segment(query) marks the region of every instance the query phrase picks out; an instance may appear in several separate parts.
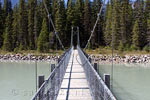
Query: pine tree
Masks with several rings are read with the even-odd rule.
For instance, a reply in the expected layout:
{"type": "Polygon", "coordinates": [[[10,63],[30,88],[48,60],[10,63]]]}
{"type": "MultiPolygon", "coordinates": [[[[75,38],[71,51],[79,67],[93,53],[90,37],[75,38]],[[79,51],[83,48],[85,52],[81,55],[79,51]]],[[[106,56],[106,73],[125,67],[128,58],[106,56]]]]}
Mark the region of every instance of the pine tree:
{"type": "Polygon", "coordinates": [[[66,39],[65,26],[66,21],[65,16],[65,11],[64,0],[57,2],[57,7],[56,5],[57,9],[55,17],[55,22],[56,30],[58,33],[61,39],[61,40],[65,41],[66,39]]]}
{"type": "Polygon", "coordinates": [[[147,26],[146,28],[147,42],[147,43],[150,47],[150,0],[147,0],[146,3],[145,12],[146,26],[147,26]]]}
{"type": "Polygon", "coordinates": [[[129,49],[132,43],[132,30],[134,22],[134,18],[133,13],[132,4],[129,4],[128,13],[128,17],[127,22],[128,20],[127,27],[127,43],[126,48],[129,49]]]}
{"type": "Polygon", "coordinates": [[[133,33],[132,31],[133,35],[132,40],[133,45],[133,49],[139,49],[140,45],[140,33],[139,24],[138,20],[136,20],[133,28],[133,33]]]}
{"type": "MultiPolygon", "coordinates": [[[[71,38],[71,30],[73,17],[73,5],[72,0],[69,0],[66,14],[67,15],[66,28],[67,32],[66,33],[67,37],[66,35],[68,41],[71,41],[70,36],[71,38]]],[[[69,42],[65,45],[69,46],[70,44],[70,42],[69,42]]]]}
{"type": "Polygon", "coordinates": [[[123,46],[121,47],[125,47],[129,42],[128,41],[129,37],[128,37],[130,34],[128,30],[129,30],[130,26],[128,26],[129,24],[128,25],[129,20],[128,22],[129,18],[129,12],[128,14],[129,10],[129,0],[122,0],[121,7],[121,14],[119,15],[121,15],[120,19],[121,17],[120,22],[120,28],[121,38],[121,42],[120,43],[122,44],[119,44],[123,46]]]}
{"type": "MultiPolygon", "coordinates": [[[[58,1],[56,0],[45,0],[46,5],[48,10],[50,12],[50,16],[51,18],[53,16],[52,11],[52,7],[53,9],[52,4],[52,3],[58,1]],[[52,15],[51,16],[51,14],[52,14],[52,15]]],[[[46,17],[47,19],[46,18],[47,22],[48,26],[47,24],[48,30],[49,34],[51,30],[52,31],[53,28],[49,21],[51,20],[48,20],[48,15],[44,7],[44,11],[43,18],[46,17]]],[[[54,19],[53,20],[54,22],[54,19]]]]}
{"type": "MultiPolygon", "coordinates": [[[[103,30],[104,20],[103,15],[104,17],[104,11],[102,10],[99,21],[98,20],[98,24],[95,30],[93,37],[91,41],[92,41],[92,46],[94,47],[98,47],[99,45],[103,45],[104,43],[104,37],[103,30]]],[[[93,27],[95,23],[98,16],[96,15],[98,14],[100,9],[101,9],[102,4],[102,0],[95,0],[93,1],[92,10],[92,18],[91,16],[92,21],[91,19],[92,22],[91,23],[93,27]]]]}
{"type": "Polygon", "coordinates": [[[40,35],[38,39],[38,45],[37,50],[40,52],[47,52],[48,50],[49,39],[49,35],[46,21],[46,17],[45,19],[44,17],[42,25],[42,29],[40,33],[40,35]]]}
{"type": "Polygon", "coordinates": [[[38,34],[38,29],[39,31],[38,27],[40,27],[38,25],[39,21],[38,23],[38,19],[37,15],[38,17],[37,12],[37,7],[35,8],[34,17],[34,31],[33,29],[34,37],[35,48],[37,51],[37,46],[38,34]]]}
{"type": "Polygon", "coordinates": [[[3,24],[1,30],[0,42],[1,40],[0,44],[0,48],[2,46],[3,36],[2,35],[5,30],[6,27],[8,27],[4,25],[6,25],[6,19],[8,15],[8,14],[12,14],[12,7],[11,0],[4,0],[4,4],[2,12],[0,12],[2,15],[1,14],[2,20],[1,24],[2,23],[3,24]]]}
{"type": "MultiPolygon", "coordinates": [[[[73,10],[74,15],[73,16],[73,24],[72,22],[73,26],[75,26],[79,27],[80,35],[81,42],[83,39],[82,37],[84,36],[84,28],[83,24],[84,20],[84,0],[76,0],[73,10]]],[[[82,47],[82,44],[81,45],[82,47]]]]}
{"type": "Polygon", "coordinates": [[[139,29],[139,35],[138,33],[140,40],[139,38],[140,44],[138,45],[141,50],[145,45],[146,43],[146,38],[145,40],[146,36],[145,22],[144,17],[144,4],[143,0],[138,0],[136,1],[135,12],[135,19],[138,23],[139,29]]]}
{"type": "Polygon", "coordinates": [[[35,6],[35,0],[28,0],[28,10],[29,8],[28,15],[28,26],[29,40],[29,47],[31,50],[35,49],[35,41],[33,37],[35,37],[34,30],[33,31],[34,27],[34,20],[35,8],[36,4],[35,6]]]}
{"type": "Polygon", "coordinates": [[[82,25],[83,19],[83,0],[76,0],[76,2],[74,8],[74,14],[73,25],[76,26],[80,27],[82,25]]]}
{"type": "Polygon", "coordinates": [[[4,9],[3,7],[4,11],[4,13],[5,19],[9,13],[12,12],[12,7],[11,0],[4,0],[4,9]]]}
{"type": "Polygon", "coordinates": [[[112,28],[113,42],[112,40],[114,48],[117,49],[118,49],[118,48],[120,41],[120,19],[119,15],[120,13],[119,8],[120,10],[120,4],[118,0],[114,0],[114,2],[112,3],[114,3],[112,15],[112,28]]]}
{"type": "Polygon", "coordinates": [[[18,37],[19,32],[18,31],[18,22],[19,24],[18,19],[18,7],[16,4],[13,11],[13,16],[12,29],[12,41],[13,39],[12,46],[13,49],[18,49],[19,44],[18,37]]]}
{"type": "Polygon", "coordinates": [[[147,40],[149,47],[150,45],[150,18],[148,18],[147,21],[147,40]]]}
{"type": "Polygon", "coordinates": [[[8,14],[6,21],[6,25],[4,35],[3,49],[3,50],[8,51],[12,51],[12,31],[11,33],[12,29],[12,19],[10,14],[8,14]]]}
{"type": "Polygon", "coordinates": [[[150,18],[150,11],[149,13],[150,9],[150,0],[146,0],[145,11],[146,18],[150,18]]]}
{"type": "MultiPolygon", "coordinates": [[[[39,0],[38,0],[36,6],[35,10],[36,8],[35,12],[34,23],[35,21],[34,26],[38,27],[36,28],[36,32],[37,30],[36,34],[37,32],[36,37],[39,37],[41,29],[42,29],[43,15],[43,3],[39,0]],[[35,25],[36,24],[38,25],[35,25]]],[[[44,10],[45,10],[45,9],[44,8],[44,10]]],[[[47,17],[47,16],[46,15],[46,17],[47,17]]],[[[36,42],[36,44],[37,44],[37,43],[36,42]]]]}
{"type": "Polygon", "coordinates": [[[53,0],[52,3],[53,4],[52,7],[52,17],[55,24],[55,20],[56,16],[55,17],[57,10],[57,2],[58,4],[57,0],[53,0]]]}
{"type": "Polygon", "coordinates": [[[3,35],[2,37],[3,33],[3,24],[4,26],[3,19],[3,12],[1,2],[0,0],[0,49],[2,47],[3,41],[3,35]]]}
{"type": "Polygon", "coordinates": [[[86,42],[87,44],[87,41],[91,33],[91,17],[90,10],[91,12],[89,0],[85,0],[84,11],[84,36],[82,37],[84,40],[83,44],[84,42],[84,46],[86,42]],[[85,42],[85,40],[86,40],[86,41],[85,42]]]}
{"type": "Polygon", "coordinates": [[[27,11],[26,7],[25,0],[20,0],[19,3],[19,14],[18,18],[19,22],[19,37],[18,41],[20,42],[19,47],[20,50],[24,50],[28,48],[28,20],[27,11]]]}
{"type": "Polygon", "coordinates": [[[104,32],[105,30],[104,34],[104,37],[106,46],[111,46],[112,36],[112,7],[110,3],[108,2],[106,10],[106,14],[105,21],[106,23],[105,28],[104,32]]]}

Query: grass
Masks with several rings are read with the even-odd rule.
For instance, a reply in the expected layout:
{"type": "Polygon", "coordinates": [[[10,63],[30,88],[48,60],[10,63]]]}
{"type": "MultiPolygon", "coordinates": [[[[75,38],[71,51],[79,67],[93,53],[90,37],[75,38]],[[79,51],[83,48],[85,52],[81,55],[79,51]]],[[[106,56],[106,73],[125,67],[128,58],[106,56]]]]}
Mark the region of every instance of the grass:
{"type": "Polygon", "coordinates": [[[54,50],[49,50],[49,52],[43,53],[38,52],[35,50],[24,50],[15,52],[11,52],[0,50],[0,54],[2,55],[9,54],[17,54],[17,53],[25,55],[31,54],[39,56],[37,55],[58,55],[56,54],[60,55],[65,52],[62,50],[56,50],[58,51],[54,50]]]}
{"type": "MultiPolygon", "coordinates": [[[[122,56],[127,55],[141,55],[150,54],[150,52],[147,52],[143,50],[144,51],[139,50],[125,51],[114,50],[114,55],[116,55],[117,54],[122,56]]],[[[109,48],[110,49],[104,48],[96,48],[98,49],[91,50],[87,50],[85,51],[89,54],[93,54],[97,55],[98,54],[107,55],[111,55],[112,54],[112,50],[109,48]]]]}
{"type": "MultiPolygon", "coordinates": [[[[56,50],[58,51],[54,50],[48,50],[50,51],[46,53],[42,53],[35,51],[37,50],[26,50],[15,52],[9,52],[1,50],[0,49],[0,54],[4,55],[7,54],[17,54],[17,53],[25,55],[31,54],[39,56],[37,55],[58,55],[56,54],[60,55],[64,53],[64,51],[62,50],[56,50]]],[[[98,54],[107,55],[111,55],[112,53],[112,52],[111,48],[107,48],[99,47],[101,48],[97,48],[93,50],[92,49],[88,49],[85,51],[89,54],[92,54],[97,55],[98,54]]],[[[138,50],[134,51],[136,50],[130,51],[122,51],[122,52],[118,50],[114,50],[114,55],[119,54],[120,56],[129,55],[141,55],[150,54],[150,52],[147,52],[143,50],[143,51],[138,50]]]]}

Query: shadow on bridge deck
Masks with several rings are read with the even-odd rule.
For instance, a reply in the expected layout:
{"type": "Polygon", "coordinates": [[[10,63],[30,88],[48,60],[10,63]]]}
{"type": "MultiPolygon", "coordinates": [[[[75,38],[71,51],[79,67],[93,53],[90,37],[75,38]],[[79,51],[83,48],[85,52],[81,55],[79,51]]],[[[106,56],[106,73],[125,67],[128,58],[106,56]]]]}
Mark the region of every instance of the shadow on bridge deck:
{"type": "Polygon", "coordinates": [[[60,91],[59,92],[59,96],[58,94],[57,100],[82,100],[80,99],[85,100],[92,100],[92,97],[90,93],[90,88],[89,90],[88,84],[85,73],[84,74],[84,70],[82,66],[80,65],[81,63],[80,56],[79,58],[78,51],[76,50],[74,50],[71,55],[71,57],[67,68],[66,71],[61,87],[60,91]]]}

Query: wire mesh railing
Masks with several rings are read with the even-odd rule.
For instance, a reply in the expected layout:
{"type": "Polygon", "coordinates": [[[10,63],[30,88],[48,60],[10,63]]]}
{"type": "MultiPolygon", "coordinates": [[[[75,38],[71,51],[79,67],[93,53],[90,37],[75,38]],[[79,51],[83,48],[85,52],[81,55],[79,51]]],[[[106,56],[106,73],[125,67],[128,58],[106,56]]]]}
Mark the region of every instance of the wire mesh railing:
{"type": "Polygon", "coordinates": [[[101,78],[95,70],[91,64],[89,60],[90,60],[88,57],[87,53],[86,55],[84,51],[82,51],[80,47],[77,47],[78,51],[82,64],[83,67],[85,72],[88,83],[91,93],[92,96],[94,100],[116,100],[116,99],[112,93],[101,78]]]}
{"type": "Polygon", "coordinates": [[[61,84],[63,80],[63,79],[67,66],[68,65],[72,50],[74,49],[72,48],[69,49],[62,55],[60,60],[58,64],[57,64],[55,68],[52,72],[48,78],[42,85],[37,92],[32,98],[31,100],[56,100],[57,96],[59,92],[60,86],[61,88],[61,84]]]}

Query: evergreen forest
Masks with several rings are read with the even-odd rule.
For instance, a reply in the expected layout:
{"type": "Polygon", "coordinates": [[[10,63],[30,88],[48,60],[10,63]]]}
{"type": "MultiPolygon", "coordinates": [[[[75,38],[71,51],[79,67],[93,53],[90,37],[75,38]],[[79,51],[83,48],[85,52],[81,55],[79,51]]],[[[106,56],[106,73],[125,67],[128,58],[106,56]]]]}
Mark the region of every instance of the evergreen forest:
{"type": "MultiPolygon", "coordinates": [[[[150,0],[138,0],[134,1],[126,0],[109,0],[104,6],[101,13],[100,18],[91,40],[88,46],[89,49],[95,49],[100,47],[111,48],[113,43],[114,49],[123,51],[130,50],[150,50],[150,0]]],[[[48,16],[43,3],[42,0],[19,0],[19,3],[13,6],[11,0],[4,0],[4,5],[0,0],[0,49],[6,51],[11,52],[23,50],[36,50],[40,52],[48,52],[49,50],[62,49],[60,44],[56,37],[52,24],[49,23],[48,16]]],[[[103,0],[69,0],[66,4],[64,0],[45,0],[48,10],[52,19],[57,32],[65,48],[69,48],[71,40],[71,31],[72,27],[79,27],[80,33],[80,45],[84,48],[91,34],[92,30],[97,18],[99,10],[104,2],[103,0]]]]}

